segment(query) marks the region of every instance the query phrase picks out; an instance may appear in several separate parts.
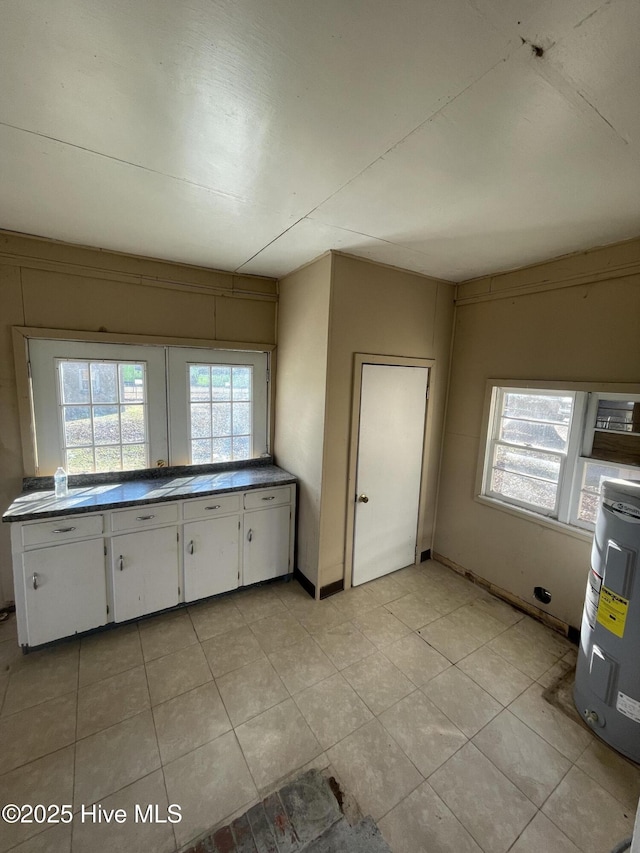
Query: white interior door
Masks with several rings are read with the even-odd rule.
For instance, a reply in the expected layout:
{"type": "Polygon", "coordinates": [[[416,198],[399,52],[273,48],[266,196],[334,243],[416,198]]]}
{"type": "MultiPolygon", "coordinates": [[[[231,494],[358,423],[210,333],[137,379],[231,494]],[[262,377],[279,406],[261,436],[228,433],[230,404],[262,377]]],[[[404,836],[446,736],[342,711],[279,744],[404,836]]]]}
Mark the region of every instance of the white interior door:
{"type": "Polygon", "coordinates": [[[414,563],[415,557],[429,368],[371,364],[363,364],[362,373],[356,480],[356,501],[352,585],[358,585],[414,563]]]}

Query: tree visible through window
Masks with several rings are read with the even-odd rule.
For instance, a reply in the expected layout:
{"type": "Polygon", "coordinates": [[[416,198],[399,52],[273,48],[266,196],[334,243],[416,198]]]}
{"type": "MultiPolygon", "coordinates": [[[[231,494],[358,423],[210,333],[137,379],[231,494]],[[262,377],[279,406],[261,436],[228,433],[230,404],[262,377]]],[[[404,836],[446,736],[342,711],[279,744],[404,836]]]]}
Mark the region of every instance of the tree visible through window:
{"type": "Polygon", "coordinates": [[[243,366],[204,364],[190,364],[188,368],[189,386],[190,464],[198,464],[251,458],[252,451],[252,366],[243,366]]]}

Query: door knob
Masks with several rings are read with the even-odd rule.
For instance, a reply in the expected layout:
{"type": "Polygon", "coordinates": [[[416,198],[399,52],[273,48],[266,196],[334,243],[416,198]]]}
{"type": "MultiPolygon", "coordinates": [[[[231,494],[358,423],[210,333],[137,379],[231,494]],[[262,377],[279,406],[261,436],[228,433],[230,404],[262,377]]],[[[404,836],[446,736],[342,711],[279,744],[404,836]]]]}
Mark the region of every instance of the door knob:
{"type": "Polygon", "coordinates": [[[362,494],[358,496],[357,501],[363,503],[368,503],[369,499],[367,495],[363,494],[362,494]]]}

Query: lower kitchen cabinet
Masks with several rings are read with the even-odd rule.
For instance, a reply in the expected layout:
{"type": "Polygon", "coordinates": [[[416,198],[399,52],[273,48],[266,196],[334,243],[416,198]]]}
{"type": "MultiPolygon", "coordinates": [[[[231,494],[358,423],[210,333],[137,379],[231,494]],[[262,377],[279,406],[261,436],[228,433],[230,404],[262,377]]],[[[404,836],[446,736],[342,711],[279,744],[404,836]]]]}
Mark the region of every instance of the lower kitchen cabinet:
{"type": "Polygon", "coordinates": [[[240,515],[230,516],[186,523],[183,528],[184,554],[184,593],[185,601],[192,601],[232,590],[239,586],[240,551],[240,515]]]}
{"type": "Polygon", "coordinates": [[[104,539],[91,540],[64,544],[28,551],[22,554],[22,581],[24,594],[27,640],[22,640],[23,644],[34,646],[103,625],[108,621],[104,544],[104,539]]]}
{"type": "Polygon", "coordinates": [[[113,536],[111,540],[111,553],[115,622],[124,621],[174,606],[179,602],[178,544],[176,525],[152,530],[144,530],[113,536]]]}
{"type": "Polygon", "coordinates": [[[287,574],[290,570],[290,542],[292,518],[292,510],[289,504],[262,510],[250,511],[244,513],[244,528],[242,584],[249,585],[287,574]]]}

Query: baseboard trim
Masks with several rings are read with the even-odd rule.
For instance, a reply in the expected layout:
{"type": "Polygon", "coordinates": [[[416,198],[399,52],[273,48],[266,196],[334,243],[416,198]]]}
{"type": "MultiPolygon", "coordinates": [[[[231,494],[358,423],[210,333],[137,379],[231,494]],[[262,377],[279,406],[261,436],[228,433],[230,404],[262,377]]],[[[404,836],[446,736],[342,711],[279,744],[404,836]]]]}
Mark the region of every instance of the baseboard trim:
{"type": "Polygon", "coordinates": [[[311,597],[315,599],[315,585],[297,568],[295,568],[293,574],[294,579],[298,581],[302,587],[311,597]]]}
{"type": "Polygon", "coordinates": [[[342,591],[344,588],[344,581],[345,580],[341,579],[330,584],[321,587],[320,592],[320,599],[322,600],[330,596],[342,591]]]}
{"type": "Polygon", "coordinates": [[[543,623],[552,629],[564,635],[572,642],[578,643],[580,630],[519,598],[512,593],[492,583],[486,579],[463,567],[441,554],[434,552],[432,558],[483,588],[512,606],[543,623]]]}

